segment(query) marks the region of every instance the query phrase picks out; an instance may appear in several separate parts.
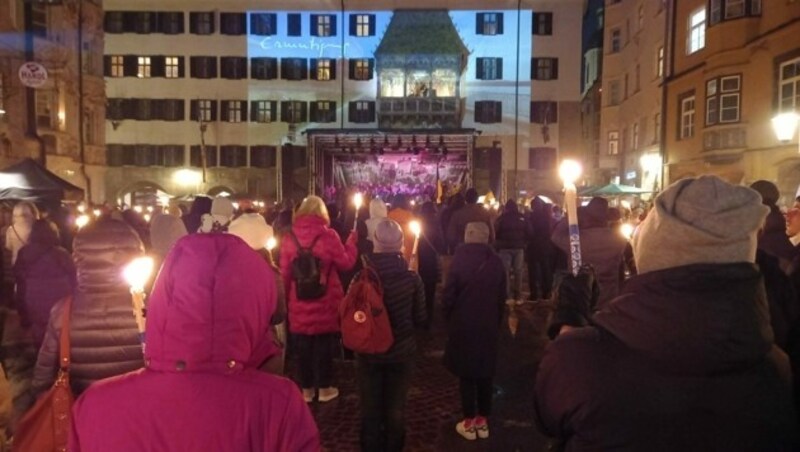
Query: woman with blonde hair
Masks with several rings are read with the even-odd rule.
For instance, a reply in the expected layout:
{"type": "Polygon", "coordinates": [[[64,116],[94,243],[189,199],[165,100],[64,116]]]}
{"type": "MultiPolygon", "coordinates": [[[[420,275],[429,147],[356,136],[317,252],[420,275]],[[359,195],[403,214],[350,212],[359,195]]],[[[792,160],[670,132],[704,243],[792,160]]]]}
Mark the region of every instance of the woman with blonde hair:
{"type": "Polygon", "coordinates": [[[307,196],[297,210],[292,228],[282,239],[280,257],[280,269],[288,296],[289,328],[294,337],[299,360],[300,380],[304,398],[308,402],[312,402],[319,388],[318,398],[320,402],[326,402],[338,397],[338,389],[333,387],[332,362],[336,336],[340,329],[338,319],[338,307],[345,294],[337,272],[348,270],[354,266],[357,256],[356,242],[358,236],[352,231],[344,245],[334,230],[330,228],[330,219],[324,201],[316,196],[307,196]]]}
{"type": "Polygon", "coordinates": [[[13,206],[12,223],[6,230],[5,244],[5,248],[11,252],[11,264],[13,265],[16,261],[19,250],[28,243],[33,224],[40,216],[38,208],[33,203],[26,201],[22,201],[13,206]]]}

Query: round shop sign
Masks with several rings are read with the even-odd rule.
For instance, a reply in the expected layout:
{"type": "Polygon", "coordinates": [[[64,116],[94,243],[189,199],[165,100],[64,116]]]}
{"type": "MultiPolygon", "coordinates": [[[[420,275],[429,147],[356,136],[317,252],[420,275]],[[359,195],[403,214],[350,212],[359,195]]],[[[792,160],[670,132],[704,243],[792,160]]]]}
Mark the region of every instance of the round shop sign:
{"type": "Polygon", "coordinates": [[[48,76],[47,71],[43,65],[35,62],[27,62],[22,64],[18,73],[20,79],[23,85],[33,88],[38,88],[45,84],[48,76]]]}

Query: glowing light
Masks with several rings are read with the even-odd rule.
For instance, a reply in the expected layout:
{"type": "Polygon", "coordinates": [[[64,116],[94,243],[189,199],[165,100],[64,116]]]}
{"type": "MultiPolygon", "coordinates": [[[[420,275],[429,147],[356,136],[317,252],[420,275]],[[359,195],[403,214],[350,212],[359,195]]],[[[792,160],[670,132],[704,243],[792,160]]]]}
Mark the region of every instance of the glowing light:
{"type": "Polygon", "coordinates": [[[92,212],[92,214],[96,217],[100,217],[102,215],[102,211],[99,209],[94,209],[92,212]]]}
{"type": "Polygon", "coordinates": [[[660,155],[654,154],[643,154],[640,159],[640,164],[643,170],[650,172],[654,172],[659,170],[662,164],[662,159],[660,155]]]}
{"type": "Polygon", "coordinates": [[[360,209],[363,203],[363,195],[359,192],[360,193],[356,193],[353,197],[353,202],[356,208],[356,209],[360,209]]]}
{"type": "Polygon", "coordinates": [[[202,174],[197,171],[186,169],[182,169],[177,171],[173,174],[173,180],[177,183],[185,186],[198,185],[202,180],[202,174]]]}
{"type": "Polygon", "coordinates": [[[237,202],[233,202],[232,205],[235,210],[239,210],[240,204],[237,202]]]}
{"type": "Polygon", "coordinates": [[[143,217],[145,221],[149,223],[151,219],[151,214],[147,213],[143,215],[143,217]]]}
{"type": "Polygon", "coordinates": [[[627,209],[631,209],[631,205],[629,201],[625,200],[621,200],[620,203],[623,208],[627,209]]]}
{"type": "Polygon", "coordinates": [[[142,207],[137,205],[138,206],[134,206],[133,209],[135,212],[141,214],[143,212],[143,208],[142,207]]]}
{"type": "Polygon", "coordinates": [[[269,237],[266,242],[265,247],[268,251],[271,251],[277,247],[277,240],[273,237],[269,237]]]}
{"type": "Polygon", "coordinates": [[[622,236],[629,240],[631,239],[634,231],[634,226],[629,223],[624,223],[620,225],[620,229],[619,230],[622,236]]]}
{"type": "Polygon", "coordinates": [[[124,278],[134,292],[142,292],[153,271],[154,266],[154,262],[152,258],[146,256],[135,259],[124,268],[123,273],[124,278]]]}
{"type": "Polygon", "coordinates": [[[772,119],[772,125],[775,133],[778,139],[783,142],[792,141],[798,126],[800,123],[800,115],[794,112],[786,112],[788,113],[783,113],[776,116],[772,119]]]}
{"type": "Polygon", "coordinates": [[[419,221],[415,220],[414,220],[409,223],[409,227],[412,232],[415,236],[419,237],[421,233],[421,225],[419,221]]]}
{"type": "Polygon", "coordinates": [[[567,159],[562,162],[559,169],[559,175],[562,180],[565,184],[574,184],[580,177],[582,173],[582,166],[578,161],[572,160],[567,159]]]}
{"type": "Polygon", "coordinates": [[[86,206],[83,204],[79,204],[77,207],[77,211],[80,213],[85,213],[86,209],[86,206]]]}
{"type": "Polygon", "coordinates": [[[81,215],[76,218],[75,223],[78,228],[81,229],[87,225],[88,225],[90,221],[90,217],[87,215],[81,215]]]}
{"type": "Polygon", "coordinates": [[[146,209],[148,213],[152,213],[154,210],[153,206],[148,206],[146,209]]]}

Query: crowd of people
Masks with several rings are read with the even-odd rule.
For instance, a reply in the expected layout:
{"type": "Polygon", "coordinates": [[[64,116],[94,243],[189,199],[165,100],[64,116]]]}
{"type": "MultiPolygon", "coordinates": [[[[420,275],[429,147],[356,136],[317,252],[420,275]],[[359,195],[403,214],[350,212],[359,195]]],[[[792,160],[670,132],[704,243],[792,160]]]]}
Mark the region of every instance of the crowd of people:
{"type": "Polygon", "coordinates": [[[103,210],[97,219],[79,229],[43,218],[35,204],[20,201],[5,232],[5,246],[15,289],[13,304],[38,353],[34,367],[15,380],[13,425],[59,376],[62,334],[69,334],[71,389],[75,396],[69,450],[320,450],[320,436],[307,404],[330,402],[340,396],[333,364],[336,353],[348,354],[341,344],[340,309],[355,276],[367,266],[377,275],[394,342],[385,352],[355,354],[361,412],[360,444],[364,451],[403,451],[406,403],[416,358],[418,330],[430,330],[437,315],[448,336],[442,363],[458,380],[463,413],[453,429],[467,441],[489,438],[498,338],[506,307],[527,304],[553,310],[548,330],[552,340],[538,369],[535,399],[538,426],[562,450],[794,450],[799,445],[797,413],[800,354],[800,198],[785,216],[777,205],[780,195],[774,184],[762,180],[747,188],[707,176],[675,182],[656,197],[652,210],[636,215],[594,197],[577,212],[584,267],[572,273],[568,262],[569,232],[560,208],[537,196],[524,206],[510,199],[499,212],[478,202],[478,193],[472,188],[440,204],[394,196],[390,205],[380,198],[368,199],[363,210],[310,195],[297,204],[289,200],[267,213],[222,197],[197,197],[189,210],[156,211],[148,222],[133,210],[103,210]],[[146,331],[141,335],[132,311],[130,286],[122,277],[124,265],[145,253],[154,258],[158,272],[147,285],[146,331]],[[619,232],[622,220],[637,225],[632,240],[619,232]],[[69,331],[61,331],[65,315],[70,319],[69,331]]]}

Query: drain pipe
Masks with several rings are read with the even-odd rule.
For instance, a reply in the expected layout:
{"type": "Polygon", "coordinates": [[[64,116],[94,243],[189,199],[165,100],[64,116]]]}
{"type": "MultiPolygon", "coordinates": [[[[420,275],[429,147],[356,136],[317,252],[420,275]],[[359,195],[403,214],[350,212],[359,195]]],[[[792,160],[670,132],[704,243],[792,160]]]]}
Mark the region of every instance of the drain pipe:
{"type": "Polygon", "coordinates": [[[340,74],[341,84],[340,103],[341,101],[340,129],[344,129],[344,123],[345,111],[347,111],[345,103],[345,71],[347,68],[347,64],[345,56],[345,38],[347,25],[345,19],[345,0],[341,0],[340,5],[341,3],[341,69],[340,74]]]}
{"type": "MultiPolygon", "coordinates": [[[[516,199],[518,195],[519,191],[518,181],[519,161],[519,92],[520,76],[519,72],[521,28],[521,0],[518,0],[517,19],[516,61],[515,103],[515,123],[514,146],[514,181],[513,186],[514,190],[512,199],[516,199]]],[[[508,193],[506,193],[507,197],[508,199],[508,193]]]]}

